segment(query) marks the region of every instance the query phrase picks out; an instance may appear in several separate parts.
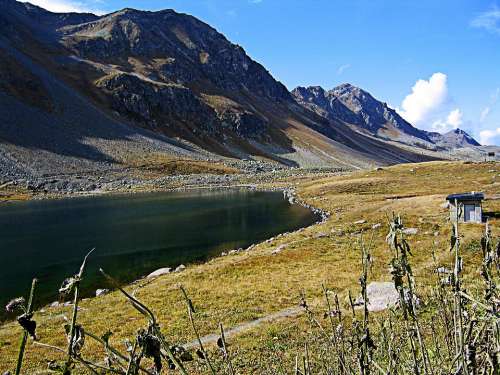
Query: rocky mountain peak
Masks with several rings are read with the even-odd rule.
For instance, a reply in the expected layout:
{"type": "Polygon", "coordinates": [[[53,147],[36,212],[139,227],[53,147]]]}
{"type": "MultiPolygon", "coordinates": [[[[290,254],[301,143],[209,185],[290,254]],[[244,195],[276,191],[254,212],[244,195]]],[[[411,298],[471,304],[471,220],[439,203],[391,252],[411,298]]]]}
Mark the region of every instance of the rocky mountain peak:
{"type": "Polygon", "coordinates": [[[363,90],[356,86],[355,86],[350,83],[342,83],[331,90],[332,92],[343,93],[349,92],[352,93],[358,93],[362,91],[364,92],[363,90]]]}
{"type": "Polygon", "coordinates": [[[387,104],[379,101],[366,91],[349,83],[343,83],[328,91],[326,91],[320,87],[298,88],[292,92],[297,101],[302,104],[307,103],[310,109],[325,117],[339,119],[349,124],[353,125],[356,129],[365,131],[380,137],[401,140],[405,142],[415,142],[415,138],[428,142],[429,140],[426,133],[415,128],[401,117],[396,111],[387,106],[387,104]]]}
{"type": "Polygon", "coordinates": [[[373,107],[387,107],[385,103],[380,102],[367,92],[358,87],[348,83],[344,83],[336,87],[329,91],[330,94],[335,96],[338,98],[352,110],[358,112],[363,111],[368,112],[371,110],[376,110],[380,111],[380,109],[376,109],[373,107]]]}
{"type": "Polygon", "coordinates": [[[469,134],[463,130],[459,128],[456,128],[452,130],[447,133],[453,133],[457,135],[461,135],[468,136],[469,138],[469,134]]]}
{"type": "Polygon", "coordinates": [[[235,92],[245,91],[251,94],[279,101],[292,101],[291,96],[285,86],[275,80],[264,67],[251,59],[241,47],[228,41],[224,36],[205,23],[191,16],[170,10],[150,12],[127,8],[117,12],[101,17],[89,23],[69,26],[59,30],[62,44],[76,55],[84,59],[121,67],[126,71],[130,69],[130,58],[141,60],[140,73],[159,81],[187,85],[196,85],[209,83],[216,87],[235,92]]]}
{"type": "Polygon", "coordinates": [[[436,132],[427,132],[427,134],[434,144],[442,148],[450,149],[481,146],[475,139],[462,129],[457,128],[447,132],[443,134],[436,132]]]}
{"type": "Polygon", "coordinates": [[[456,146],[456,147],[479,146],[481,145],[471,136],[465,131],[461,129],[457,128],[443,134],[443,137],[449,141],[450,142],[454,142],[456,146]]]}

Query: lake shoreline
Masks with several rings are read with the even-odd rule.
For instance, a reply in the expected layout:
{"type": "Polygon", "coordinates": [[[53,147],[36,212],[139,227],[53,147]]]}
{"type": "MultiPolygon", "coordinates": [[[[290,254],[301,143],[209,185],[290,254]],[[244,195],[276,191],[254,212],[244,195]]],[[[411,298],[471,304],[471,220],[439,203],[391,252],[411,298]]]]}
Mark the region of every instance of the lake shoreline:
{"type": "Polygon", "coordinates": [[[171,175],[163,176],[153,179],[135,179],[131,180],[121,179],[112,185],[106,184],[93,188],[95,184],[88,180],[88,186],[83,187],[81,191],[70,189],[65,182],[66,176],[55,177],[53,181],[63,182],[63,188],[52,187],[48,190],[27,188],[22,186],[20,182],[12,182],[0,186],[0,205],[14,201],[56,199],[95,196],[107,194],[113,194],[151,192],[187,191],[195,189],[217,189],[242,188],[259,189],[263,186],[289,185],[289,180],[299,179],[306,176],[313,177],[328,177],[347,174],[353,172],[340,168],[295,168],[293,169],[283,169],[266,172],[217,175],[209,174],[171,175]]]}
{"type": "MultiPolygon", "coordinates": [[[[65,194],[36,196],[31,199],[32,201],[41,200],[59,200],[109,196],[122,196],[153,193],[186,192],[200,190],[226,191],[229,190],[241,190],[265,192],[281,192],[283,195],[283,199],[287,200],[291,205],[297,205],[305,208],[313,214],[315,219],[310,225],[303,226],[291,231],[282,232],[278,233],[271,237],[258,240],[245,248],[241,248],[224,251],[220,254],[203,261],[197,262],[188,262],[185,264],[189,267],[207,263],[222,257],[252,250],[255,247],[286,235],[301,231],[305,229],[325,222],[329,217],[331,213],[315,207],[298,198],[295,190],[290,184],[287,186],[270,186],[255,184],[240,184],[232,185],[183,186],[175,188],[144,190],[125,191],[121,190],[116,191],[98,191],[81,194],[65,194]]],[[[49,308],[72,305],[70,301],[65,303],[59,303],[57,301],[41,305],[36,311],[43,311],[49,308]]],[[[127,287],[150,281],[146,274],[139,278],[122,284],[125,287],[127,287]]],[[[11,321],[10,319],[1,319],[0,326],[11,321]]],[[[183,268],[177,272],[184,271],[186,268],[183,263],[178,265],[183,268]]],[[[99,295],[93,295],[84,299],[90,299],[97,298],[99,295]]],[[[161,268],[164,264],[159,263],[156,267],[161,268]]]]}

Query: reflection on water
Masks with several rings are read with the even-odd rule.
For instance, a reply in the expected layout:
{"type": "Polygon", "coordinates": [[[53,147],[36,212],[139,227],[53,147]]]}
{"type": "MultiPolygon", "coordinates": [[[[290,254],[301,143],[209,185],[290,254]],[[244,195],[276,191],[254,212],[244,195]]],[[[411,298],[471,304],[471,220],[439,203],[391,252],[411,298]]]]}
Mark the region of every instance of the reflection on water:
{"type": "Polygon", "coordinates": [[[83,285],[84,295],[91,295],[98,288],[106,287],[106,283],[98,273],[99,266],[123,282],[130,282],[160,267],[174,267],[182,263],[200,262],[217,255],[225,250],[247,246],[281,232],[293,230],[310,224],[316,219],[311,212],[300,206],[291,206],[279,192],[254,192],[243,190],[228,190],[224,191],[200,191],[106,196],[13,203],[0,206],[0,301],[3,305],[10,298],[27,294],[33,277],[38,277],[37,299],[38,305],[57,299],[57,290],[63,279],[76,273],[84,255],[91,248],[97,248],[90,260],[83,285]]]}

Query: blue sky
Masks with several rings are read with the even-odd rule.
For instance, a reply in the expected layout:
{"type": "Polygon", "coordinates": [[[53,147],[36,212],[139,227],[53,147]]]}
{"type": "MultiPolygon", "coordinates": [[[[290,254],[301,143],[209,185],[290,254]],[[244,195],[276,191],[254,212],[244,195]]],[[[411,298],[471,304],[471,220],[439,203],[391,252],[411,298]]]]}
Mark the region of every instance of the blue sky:
{"type": "Polygon", "coordinates": [[[32,2],[54,11],[89,10],[105,13],[128,7],[149,10],[170,8],[193,15],[208,23],[245,49],[250,56],[264,65],[273,75],[290,89],[298,85],[320,85],[327,89],[343,82],[349,82],[365,89],[400,112],[405,118],[422,129],[445,131],[458,126],[485,143],[500,145],[500,2],[480,0],[266,0],[34,0],[32,2]]]}

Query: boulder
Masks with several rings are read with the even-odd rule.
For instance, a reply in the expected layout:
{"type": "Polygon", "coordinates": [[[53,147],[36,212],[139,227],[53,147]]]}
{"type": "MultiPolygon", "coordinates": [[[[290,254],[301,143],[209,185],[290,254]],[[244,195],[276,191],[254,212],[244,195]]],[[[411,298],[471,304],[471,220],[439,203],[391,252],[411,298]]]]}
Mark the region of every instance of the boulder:
{"type": "Polygon", "coordinates": [[[161,268],[157,270],[156,270],[148,275],[146,278],[149,279],[161,276],[167,274],[168,274],[171,272],[171,268],[161,268]]]}
{"type": "Polygon", "coordinates": [[[95,296],[98,297],[102,295],[104,295],[108,293],[109,293],[110,290],[108,289],[97,289],[95,293],[95,296]]]}
{"type": "Polygon", "coordinates": [[[186,268],[186,266],[182,264],[178,266],[173,272],[181,272],[185,270],[186,268]]]}
{"type": "Polygon", "coordinates": [[[287,245],[285,244],[281,244],[283,245],[279,245],[276,249],[272,251],[272,254],[277,254],[284,250],[285,249],[287,245]]]}
{"type": "Polygon", "coordinates": [[[418,229],[416,228],[405,228],[403,231],[404,234],[409,235],[414,235],[418,233],[418,229]]]}
{"type": "Polygon", "coordinates": [[[439,267],[435,270],[436,273],[441,274],[452,274],[453,272],[453,271],[443,266],[439,267]]]}
{"type": "Polygon", "coordinates": [[[366,220],[362,219],[360,220],[356,221],[353,223],[357,225],[366,223],[366,220]]]}
{"type": "MultiPolygon", "coordinates": [[[[367,286],[368,306],[368,310],[372,312],[380,311],[396,305],[399,298],[399,294],[394,286],[393,282],[372,282],[367,286]]],[[[363,300],[361,296],[356,300],[355,304],[359,306],[363,304],[363,300]]]]}

